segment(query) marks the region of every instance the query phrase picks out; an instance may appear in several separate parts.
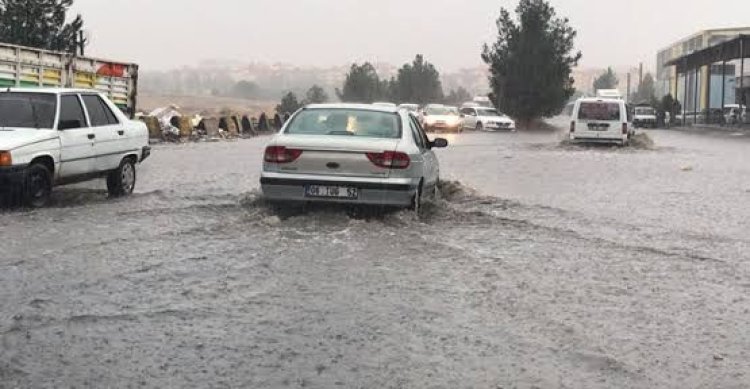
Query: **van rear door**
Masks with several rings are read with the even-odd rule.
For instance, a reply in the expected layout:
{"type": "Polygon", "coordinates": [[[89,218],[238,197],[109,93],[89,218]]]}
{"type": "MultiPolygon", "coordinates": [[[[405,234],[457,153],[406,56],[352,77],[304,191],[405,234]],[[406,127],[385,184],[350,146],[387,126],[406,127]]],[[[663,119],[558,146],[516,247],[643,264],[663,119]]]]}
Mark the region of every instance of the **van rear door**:
{"type": "Polygon", "coordinates": [[[582,101],[579,106],[576,119],[577,124],[575,131],[577,137],[613,139],[622,138],[623,115],[626,115],[624,105],[617,101],[582,101]]]}

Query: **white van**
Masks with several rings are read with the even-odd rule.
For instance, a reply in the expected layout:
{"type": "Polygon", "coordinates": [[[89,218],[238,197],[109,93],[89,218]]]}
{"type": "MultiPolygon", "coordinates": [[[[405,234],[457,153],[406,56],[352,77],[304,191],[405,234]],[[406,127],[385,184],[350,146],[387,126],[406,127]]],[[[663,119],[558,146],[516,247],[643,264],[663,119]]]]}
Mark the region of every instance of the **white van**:
{"type": "Polygon", "coordinates": [[[630,115],[624,100],[616,99],[594,98],[581,98],[575,104],[571,119],[569,136],[571,141],[580,142],[615,143],[623,145],[627,144],[631,136],[630,115]]]}

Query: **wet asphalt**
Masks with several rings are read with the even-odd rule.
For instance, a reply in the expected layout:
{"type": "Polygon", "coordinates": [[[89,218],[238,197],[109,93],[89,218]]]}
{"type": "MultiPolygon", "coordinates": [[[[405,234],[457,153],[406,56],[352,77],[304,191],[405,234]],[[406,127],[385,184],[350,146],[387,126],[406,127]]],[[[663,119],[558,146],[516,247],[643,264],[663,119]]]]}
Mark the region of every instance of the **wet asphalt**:
{"type": "Polygon", "coordinates": [[[266,206],[258,189],[259,166],[265,138],[227,142],[159,146],[139,171],[137,193],[128,199],[108,200],[102,181],[57,189],[51,207],[34,211],[3,209],[0,218],[0,388],[514,388],[747,388],[750,374],[750,138],[731,132],[648,131],[654,147],[593,147],[562,144],[558,133],[535,131],[527,133],[469,133],[447,136],[452,147],[438,152],[442,165],[442,199],[429,205],[422,219],[406,211],[358,217],[335,207],[318,207],[279,218],[266,206]]]}

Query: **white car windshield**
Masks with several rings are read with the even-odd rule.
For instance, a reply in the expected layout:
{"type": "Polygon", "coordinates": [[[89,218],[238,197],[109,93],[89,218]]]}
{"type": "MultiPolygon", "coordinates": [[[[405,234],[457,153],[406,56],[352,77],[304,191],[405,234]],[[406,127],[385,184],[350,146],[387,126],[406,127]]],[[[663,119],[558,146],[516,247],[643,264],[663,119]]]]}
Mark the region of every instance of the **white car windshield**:
{"type": "Polygon", "coordinates": [[[399,116],[394,113],[363,110],[339,109],[311,109],[303,111],[296,115],[285,131],[285,134],[351,136],[377,138],[391,138],[395,139],[401,137],[401,126],[399,116]]]}
{"type": "Polygon", "coordinates": [[[32,93],[6,92],[0,94],[0,127],[47,129],[53,128],[56,109],[56,96],[51,94],[32,93]]]}
{"type": "Polygon", "coordinates": [[[434,115],[446,116],[447,115],[455,115],[455,116],[459,115],[458,111],[456,108],[450,107],[429,107],[425,109],[425,114],[429,116],[434,115]]]}
{"type": "Polygon", "coordinates": [[[479,108],[481,109],[477,109],[478,115],[481,116],[503,116],[497,110],[493,109],[483,108],[479,108]]]}
{"type": "Polygon", "coordinates": [[[655,115],[655,111],[653,108],[645,107],[635,108],[635,114],[638,115],[655,115]]]}

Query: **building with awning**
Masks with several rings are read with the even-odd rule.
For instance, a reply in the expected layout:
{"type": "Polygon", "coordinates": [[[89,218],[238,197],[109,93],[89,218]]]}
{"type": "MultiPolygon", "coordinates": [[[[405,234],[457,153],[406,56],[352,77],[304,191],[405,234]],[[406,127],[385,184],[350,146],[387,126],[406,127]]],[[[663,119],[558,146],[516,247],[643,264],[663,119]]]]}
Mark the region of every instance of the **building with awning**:
{"type": "Polygon", "coordinates": [[[684,111],[694,118],[712,109],[722,109],[725,105],[738,103],[748,92],[748,77],[741,78],[750,69],[743,65],[750,51],[750,27],[742,28],[706,30],[678,42],[659,52],[657,56],[657,98],[670,94],[680,102],[684,111]]]}

